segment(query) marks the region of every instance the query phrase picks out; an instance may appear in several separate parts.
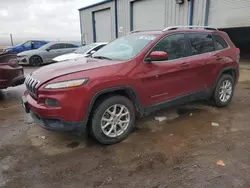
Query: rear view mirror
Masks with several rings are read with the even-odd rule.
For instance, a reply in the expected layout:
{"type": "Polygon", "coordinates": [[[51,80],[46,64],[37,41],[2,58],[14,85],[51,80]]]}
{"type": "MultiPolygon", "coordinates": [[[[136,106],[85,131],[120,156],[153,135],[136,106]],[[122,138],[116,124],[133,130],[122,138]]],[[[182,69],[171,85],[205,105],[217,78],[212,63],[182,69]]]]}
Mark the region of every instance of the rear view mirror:
{"type": "Polygon", "coordinates": [[[168,60],[168,53],[163,51],[155,51],[151,52],[149,56],[146,60],[150,62],[153,61],[161,61],[168,60]]]}
{"type": "Polygon", "coordinates": [[[49,47],[45,50],[50,51],[51,49],[49,47]]]}

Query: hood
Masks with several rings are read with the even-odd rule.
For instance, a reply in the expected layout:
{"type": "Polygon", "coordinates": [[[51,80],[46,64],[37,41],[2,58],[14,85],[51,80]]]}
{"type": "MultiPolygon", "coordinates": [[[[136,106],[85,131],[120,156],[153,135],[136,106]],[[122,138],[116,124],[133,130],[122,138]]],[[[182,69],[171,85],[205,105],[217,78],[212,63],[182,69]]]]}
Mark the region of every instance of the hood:
{"type": "Polygon", "coordinates": [[[61,61],[70,60],[83,57],[84,57],[88,56],[84,54],[72,53],[67,53],[69,54],[60,55],[62,56],[57,56],[57,57],[52,60],[54,61],[58,61],[56,62],[61,61]]]}
{"type": "Polygon", "coordinates": [[[113,61],[96,59],[88,58],[80,58],[78,59],[72,60],[56,63],[49,65],[43,67],[35,71],[30,76],[40,82],[40,84],[44,84],[43,83],[55,78],[65,75],[77,72],[89,70],[112,65],[118,64],[121,62],[119,61],[113,61]]]}
{"type": "Polygon", "coordinates": [[[22,56],[31,55],[39,52],[38,51],[37,49],[34,50],[30,50],[22,52],[17,54],[17,56],[22,56]]]}
{"type": "Polygon", "coordinates": [[[10,46],[5,48],[4,47],[3,52],[5,52],[15,49],[15,46],[10,46]]]}
{"type": "Polygon", "coordinates": [[[8,49],[12,49],[16,47],[14,46],[9,46],[5,48],[4,49],[4,50],[8,49]]]}

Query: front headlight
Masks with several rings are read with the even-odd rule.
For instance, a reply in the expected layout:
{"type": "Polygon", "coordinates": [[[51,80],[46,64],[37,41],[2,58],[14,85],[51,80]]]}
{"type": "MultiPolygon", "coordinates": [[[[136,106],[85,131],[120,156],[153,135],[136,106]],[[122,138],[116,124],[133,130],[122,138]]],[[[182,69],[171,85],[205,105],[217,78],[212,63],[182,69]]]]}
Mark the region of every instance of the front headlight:
{"type": "Polygon", "coordinates": [[[83,78],[85,79],[80,79],[67,81],[54,83],[46,85],[45,88],[46,89],[56,89],[69,88],[76,87],[86,84],[88,80],[87,78],[83,78]]]}
{"type": "Polygon", "coordinates": [[[4,49],[4,52],[12,52],[12,49],[4,49]]]}

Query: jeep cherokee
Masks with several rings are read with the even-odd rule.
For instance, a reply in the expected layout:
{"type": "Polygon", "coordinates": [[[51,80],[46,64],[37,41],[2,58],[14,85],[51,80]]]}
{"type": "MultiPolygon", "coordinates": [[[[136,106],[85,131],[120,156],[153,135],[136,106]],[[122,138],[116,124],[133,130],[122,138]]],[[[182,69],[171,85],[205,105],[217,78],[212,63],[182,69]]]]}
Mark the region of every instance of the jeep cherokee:
{"type": "Polygon", "coordinates": [[[174,105],[186,103],[192,101],[213,99],[217,107],[222,107],[228,105],[232,98],[239,75],[239,52],[226,33],[210,27],[183,26],[167,27],[162,31],[134,31],[125,36],[115,40],[97,52],[90,58],[84,58],[62,62],[41,68],[27,77],[25,83],[27,88],[22,99],[23,105],[27,113],[30,113],[36,123],[48,130],[61,131],[86,131],[103,144],[114,144],[125,139],[135,126],[135,119],[160,109],[174,105]]]}

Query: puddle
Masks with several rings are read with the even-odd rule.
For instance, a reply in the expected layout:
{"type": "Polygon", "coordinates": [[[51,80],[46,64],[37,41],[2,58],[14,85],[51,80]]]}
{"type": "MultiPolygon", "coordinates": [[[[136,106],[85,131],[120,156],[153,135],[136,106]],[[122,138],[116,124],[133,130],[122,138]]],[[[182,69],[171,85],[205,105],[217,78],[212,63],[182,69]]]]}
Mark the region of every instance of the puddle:
{"type": "Polygon", "coordinates": [[[67,133],[57,133],[45,130],[39,127],[38,125],[34,125],[29,128],[27,132],[27,136],[30,141],[32,146],[36,147],[45,154],[48,155],[55,155],[67,153],[72,151],[73,148],[84,148],[86,147],[86,143],[81,137],[77,137],[67,133]],[[46,138],[45,140],[40,138],[41,136],[45,136],[46,138]]]}
{"type": "Polygon", "coordinates": [[[77,148],[80,144],[80,142],[74,141],[68,144],[67,145],[68,148],[77,148]]]}

